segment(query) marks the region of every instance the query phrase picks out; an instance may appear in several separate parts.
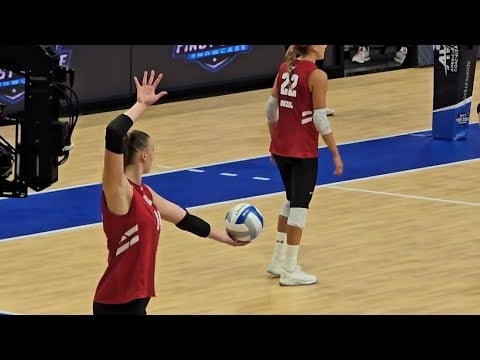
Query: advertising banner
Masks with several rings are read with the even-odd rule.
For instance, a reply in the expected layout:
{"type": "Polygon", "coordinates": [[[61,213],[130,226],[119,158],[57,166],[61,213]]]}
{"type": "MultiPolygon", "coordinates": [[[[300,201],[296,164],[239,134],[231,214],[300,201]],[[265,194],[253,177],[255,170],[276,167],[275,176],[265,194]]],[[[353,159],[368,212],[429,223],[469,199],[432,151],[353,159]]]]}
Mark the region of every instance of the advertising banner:
{"type": "Polygon", "coordinates": [[[272,82],[284,55],[284,45],[188,45],[132,45],[132,74],[140,77],[145,69],[156,69],[164,73],[164,77],[162,81],[162,88],[170,92],[193,89],[201,87],[205,88],[212,85],[232,85],[236,83],[272,77],[272,82]]]}
{"type": "Polygon", "coordinates": [[[455,140],[466,138],[470,116],[475,69],[476,65],[477,45],[434,45],[434,83],[433,106],[432,133],[435,139],[442,139],[455,140]]]}
{"type": "MultiPolygon", "coordinates": [[[[60,65],[75,69],[73,89],[79,98],[80,104],[130,96],[131,92],[130,71],[130,53],[131,47],[127,45],[43,45],[49,46],[59,54],[60,65]]],[[[18,112],[24,110],[25,81],[21,74],[17,74],[7,69],[0,69],[0,102],[7,104],[6,113],[18,112]]]]}

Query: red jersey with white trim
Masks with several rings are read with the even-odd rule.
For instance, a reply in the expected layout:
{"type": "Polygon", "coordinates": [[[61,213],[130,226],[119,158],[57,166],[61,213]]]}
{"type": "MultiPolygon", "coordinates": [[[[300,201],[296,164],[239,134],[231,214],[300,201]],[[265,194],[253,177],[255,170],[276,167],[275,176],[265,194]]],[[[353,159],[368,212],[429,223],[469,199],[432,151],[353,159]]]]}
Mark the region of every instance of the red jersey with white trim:
{"type": "Polygon", "coordinates": [[[297,59],[291,75],[288,74],[287,62],[281,64],[277,77],[277,86],[279,97],[279,117],[272,138],[270,146],[270,152],[277,155],[290,157],[303,158],[311,158],[318,157],[319,134],[313,122],[313,102],[308,80],[311,73],[318,68],[312,61],[307,60],[297,59]]]}
{"type": "Polygon", "coordinates": [[[155,296],[155,286],[154,281],[156,257],[161,227],[161,216],[153,202],[152,192],[144,185],[139,185],[129,182],[133,189],[133,195],[130,208],[127,214],[120,216],[114,214],[108,209],[105,196],[102,191],[102,206],[103,228],[107,238],[108,256],[108,265],[97,287],[94,299],[96,302],[110,304],[120,304],[129,302],[135,299],[155,296]]]}

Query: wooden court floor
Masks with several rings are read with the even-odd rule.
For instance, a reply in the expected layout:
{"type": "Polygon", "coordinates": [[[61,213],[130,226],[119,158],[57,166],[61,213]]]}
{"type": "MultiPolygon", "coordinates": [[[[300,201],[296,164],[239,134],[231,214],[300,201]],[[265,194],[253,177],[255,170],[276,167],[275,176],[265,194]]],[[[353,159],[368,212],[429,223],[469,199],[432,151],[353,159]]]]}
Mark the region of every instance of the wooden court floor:
{"type": "MultiPolygon", "coordinates": [[[[480,161],[474,160],[451,165],[319,187],[313,198],[299,256],[301,265],[320,279],[317,285],[300,287],[282,287],[265,272],[273,247],[276,217],[284,196],[279,194],[248,199],[260,208],[265,217],[264,233],[250,245],[242,248],[232,248],[182,232],[165,222],[160,244],[156,277],[157,295],[149,304],[150,314],[425,314],[480,313],[480,233],[477,228],[480,193],[477,189],[480,161]]],[[[101,226],[95,226],[24,238],[0,243],[0,310],[24,314],[90,314],[93,292],[106,264],[106,246],[101,226]]],[[[151,133],[156,149],[153,171],[158,172],[267,154],[268,136],[264,115],[264,106],[270,90],[266,89],[197,100],[168,103],[153,107],[135,127],[151,133]]],[[[331,121],[338,143],[428,129],[431,125],[433,74],[431,68],[401,70],[330,80],[327,105],[337,111],[331,121]]],[[[73,137],[74,147],[68,162],[60,167],[60,179],[51,189],[97,182],[101,179],[105,126],[119,111],[81,116],[73,137]]],[[[223,216],[233,202],[191,209],[218,227],[223,226],[223,216]]],[[[477,63],[473,102],[475,106],[480,100],[480,77],[477,63]]],[[[41,221],[40,213],[38,218],[24,221],[41,221]]],[[[0,129],[8,137],[8,129],[0,129]]]]}

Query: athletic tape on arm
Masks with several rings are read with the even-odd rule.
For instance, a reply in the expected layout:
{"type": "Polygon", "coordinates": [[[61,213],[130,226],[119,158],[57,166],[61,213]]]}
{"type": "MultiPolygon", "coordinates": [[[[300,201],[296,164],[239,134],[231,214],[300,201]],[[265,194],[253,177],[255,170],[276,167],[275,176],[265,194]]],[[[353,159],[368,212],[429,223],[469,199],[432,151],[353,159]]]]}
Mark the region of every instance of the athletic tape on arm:
{"type": "Polygon", "coordinates": [[[322,109],[318,109],[314,110],[313,118],[314,124],[317,130],[321,135],[325,135],[332,132],[329,121],[327,115],[326,109],[322,109]]]}
{"type": "Polygon", "coordinates": [[[278,119],[278,99],[270,95],[269,99],[267,100],[266,107],[266,113],[267,121],[271,123],[276,122],[278,119]]]}

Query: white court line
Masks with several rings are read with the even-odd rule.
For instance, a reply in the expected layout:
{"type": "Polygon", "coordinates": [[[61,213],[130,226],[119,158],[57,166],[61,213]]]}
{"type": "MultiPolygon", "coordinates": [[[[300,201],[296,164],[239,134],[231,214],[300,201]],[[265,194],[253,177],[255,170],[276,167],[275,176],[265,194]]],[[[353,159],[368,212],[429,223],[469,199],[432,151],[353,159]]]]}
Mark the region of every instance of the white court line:
{"type": "Polygon", "coordinates": [[[15,240],[21,240],[21,239],[34,237],[53,234],[62,232],[66,232],[76,230],[85,229],[93,227],[103,225],[101,224],[103,223],[99,222],[98,223],[94,223],[90,224],[71,227],[48,231],[31,234],[23,235],[15,237],[0,239],[0,243],[15,240]]]}
{"type": "MultiPolygon", "coordinates": [[[[359,178],[348,180],[335,182],[327,184],[318,185],[314,188],[330,187],[339,184],[346,184],[359,181],[366,180],[381,178],[404,174],[412,173],[420,171],[433,169],[440,168],[453,165],[462,164],[473,162],[480,161],[480,157],[476,159],[464,160],[461,161],[443,164],[420,168],[411,169],[402,171],[385,174],[371,176],[367,177],[359,178]]],[[[250,201],[254,199],[258,199],[284,194],[284,190],[279,192],[275,192],[243,198],[235,199],[212,203],[191,207],[188,209],[199,209],[218,205],[222,205],[237,202],[241,202],[250,201]]]]}
{"type": "Polygon", "coordinates": [[[220,175],[225,176],[235,177],[239,175],[238,174],[232,173],[227,173],[223,172],[221,173],[220,174],[220,175]]]}
{"type": "MultiPolygon", "coordinates": [[[[192,171],[192,169],[220,165],[229,163],[242,161],[256,159],[270,156],[270,154],[263,154],[263,155],[234,159],[224,161],[208,163],[203,165],[199,165],[194,167],[188,167],[169,170],[164,171],[145,174],[144,177],[159,175],[163,175],[168,173],[184,171],[192,171]]],[[[432,129],[424,129],[422,130],[413,130],[409,132],[406,132],[376,137],[367,138],[339,143],[338,142],[337,146],[347,145],[391,138],[407,135],[409,135],[421,132],[429,131],[432,129]]],[[[92,183],[85,183],[77,185],[66,186],[53,189],[46,189],[39,192],[36,192],[29,190],[28,196],[39,195],[45,193],[53,192],[84,187],[95,185],[99,185],[101,182],[94,182],[92,183]]],[[[6,197],[0,197],[0,201],[1,200],[9,199],[6,197]]],[[[326,145],[322,145],[318,149],[326,148],[326,145]]],[[[472,122],[469,124],[473,124],[477,122],[472,122]]]]}
{"type": "Polygon", "coordinates": [[[258,180],[266,181],[270,180],[270,178],[264,177],[262,177],[256,176],[251,179],[258,180]]]}
{"type": "MultiPolygon", "coordinates": [[[[331,187],[338,184],[346,184],[358,181],[374,179],[387,177],[404,174],[412,173],[420,171],[433,169],[460,164],[464,164],[473,162],[480,161],[480,157],[476,159],[472,159],[443,164],[420,168],[406,170],[397,172],[366,177],[336,182],[327,184],[318,185],[314,188],[331,187]]],[[[243,198],[239,198],[196,206],[187,208],[190,210],[199,209],[214,206],[227,204],[237,202],[241,202],[250,201],[254,199],[259,199],[279,195],[285,193],[282,191],[278,192],[275,192],[243,198]]],[[[83,225],[79,226],[31,234],[8,238],[0,239],[0,243],[7,241],[19,240],[25,238],[30,238],[65,231],[76,230],[101,225],[101,223],[95,223],[93,224],[83,225]]]]}
{"type": "Polygon", "coordinates": [[[476,158],[474,159],[464,160],[442,164],[423,167],[416,168],[412,169],[389,173],[377,175],[370,176],[337,182],[333,182],[328,184],[321,185],[317,185],[316,187],[329,186],[333,184],[339,184],[350,183],[356,181],[367,180],[388,177],[403,174],[414,173],[420,171],[440,168],[450,166],[480,161],[480,158],[476,158]]]}
{"type": "Polygon", "coordinates": [[[0,310],[0,316],[3,315],[22,315],[18,313],[15,313],[7,311],[0,310]]]}
{"type": "Polygon", "coordinates": [[[432,201],[446,203],[463,205],[474,206],[480,206],[480,203],[467,202],[463,201],[443,199],[439,198],[435,198],[422,196],[410,195],[406,194],[377,191],[364,189],[352,188],[345,187],[333,185],[328,186],[324,186],[327,188],[358,192],[369,193],[371,194],[382,195],[398,197],[412,199],[432,201]]]}

